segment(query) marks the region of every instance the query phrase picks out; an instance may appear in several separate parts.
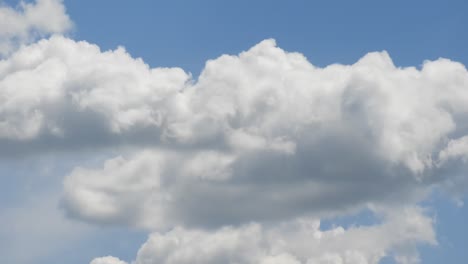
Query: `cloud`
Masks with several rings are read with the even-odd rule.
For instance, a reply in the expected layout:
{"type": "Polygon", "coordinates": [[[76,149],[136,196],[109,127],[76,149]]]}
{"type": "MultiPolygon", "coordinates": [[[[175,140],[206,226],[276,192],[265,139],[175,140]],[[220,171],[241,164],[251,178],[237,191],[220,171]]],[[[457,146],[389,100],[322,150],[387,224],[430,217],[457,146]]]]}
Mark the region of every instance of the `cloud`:
{"type": "MultiPolygon", "coordinates": [[[[381,167],[369,165],[374,159],[366,160],[366,164],[358,161],[343,159],[339,162],[351,164],[346,172],[326,171],[328,164],[320,165],[327,160],[318,159],[317,164],[311,164],[312,170],[308,170],[305,162],[298,163],[296,155],[272,153],[266,151],[250,153],[240,157],[222,152],[189,152],[183,153],[148,150],[137,154],[130,158],[118,157],[107,161],[102,169],[77,168],[64,180],[64,197],[63,204],[71,216],[99,224],[120,224],[153,229],[170,228],[179,225],[206,227],[217,227],[228,224],[234,225],[252,221],[280,220],[294,216],[313,215],[317,217],[329,217],[354,212],[365,207],[370,203],[382,203],[391,204],[411,200],[411,196],[418,193],[420,187],[417,181],[411,174],[394,172],[386,174],[379,171],[381,167]]],[[[328,155],[337,155],[343,148],[328,155]]],[[[309,156],[316,153],[305,153],[309,156]]]]}
{"type": "Polygon", "coordinates": [[[387,161],[402,165],[419,174],[432,166],[434,152],[455,135],[464,135],[467,128],[458,123],[467,115],[467,73],[464,65],[443,59],[424,63],[422,69],[395,67],[387,53],[370,53],[353,65],[333,65],[323,68],[314,67],[300,54],[286,52],[275,46],[274,40],[266,40],[238,56],[224,56],[208,62],[198,81],[190,82],[190,76],[180,69],[150,68],[140,59],[134,59],[121,48],[114,51],[101,52],[97,46],[84,42],[77,42],[61,37],[54,37],[21,49],[0,64],[2,100],[0,137],[4,145],[14,145],[16,149],[33,148],[46,142],[50,145],[68,149],[83,145],[93,146],[100,141],[116,144],[123,142],[134,144],[145,140],[159,144],[166,143],[167,147],[227,147],[234,150],[257,150],[261,148],[292,153],[299,143],[309,143],[322,134],[341,133],[373,145],[375,153],[387,161]]]}
{"type": "Polygon", "coordinates": [[[416,245],[420,243],[435,244],[435,237],[431,219],[424,215],[419,208],[407,208],[389,215],[381,224],[370,226],[355,226],[345,229],[340,226],[324,231],[320,229],[320,222],[316,220],[307,218],[292,220],[276,225],[263,225],[255,223],[248,224],[238,227],[224,227],[214,231],[190,230],[179,227],[165,233],[154,233],[150,235],[148,241],[139,249],[135,264],[148,264],[159,263],[172,264],[201,263],[205,264],[216,263],[260,263],[269,264],[278,263],[287,264],[305,263],[309,264],[332,263],[367,264],[378,263],[384,256],[392,256],[400,263],[416,263],[417,257],[416,245]]]}
{"type": "Polygon", "coordinates": [[[0,104],[0,146],[14,150],[7,155],[22,155],[46,151],[51,151],[63,149],[69,151],[97,146],[103,148],[107,146],[125,144],[128,140],[132,144],[159,141],[158,136],[164,117],[189,76],[180,69],[151,69],[139,59],[132,59],[122,47],[114,51],[101,52],[97,46],[84,42],[76,42],[57,35],[47,40],[42,40],[32,45],[22,48],[7,59],[0,62],[0,104]]]}
{"type": "MultiPolygon", "coordinates": [[[[372,204],[388,205],[419,202],[433,188],[458,179],[440,175],[450,175],[451,171],[442,161],[452,147],[467,130],[457,122],[467,117],[468,88],[468,73],[463,65],[443,59],[424,63],[421,69],[395,67],[386,52],[370,53],[353,65],[333,65],[323,68],[314,67],[301,54],[285,52],[276,46],[274,40],[266,40],[238,56],[224,56],[208,62],[197,82],[190,82],[180,69],[166,69],[158,80],[178,80],[168,86],[159,86],[160,82],[150,82],[154,87],[148,90],[135,79],[127,86],[122,81],[122,89],[109,88],[103,96],[97,96],[101,86],[96,84],[80,94],[78,103],[83,104],[94,116],[104,113],[108,117],[102,120],[109,129],[105,133],[126,139],[128,144],[137,144],[141,137],[132,138],[129,131],[150,127],[154,133],[142,133],[154,139],[150,145],[109,160],[101,168],[77,168],[65,179],[63,204],[70,215],[88,221],[103,224],[122,224],[153,229],[170,228],[178,225],[204,227],[242,224],[251,221],[278,221],[307,215],[321,218],[356,212],[372,204]],[[134,90],[145,92],[135,98],[136,103],[123,107],[134,90]],[[121,122],[121,116],[134,111],[138,112],[132,122],[121,122]],[[149,112],[159,112],[160,121],[154,123],[149,112]],[[158,101],[147,102],[150,94],[157,94],[158,101]],[[154,109],[148,112],[135,110],[141,107],[154,109]]],[[[105,53],[112,58],[123,56],[128,65],[136,63],[142,72],[153,72],[147,66],[119,51],[105,53]]],[[[78,44],[68,40],[55,38],[41,44],[46,46],[51,42],[65,42],[73,48],[78,44]]],[[[69,127],[57,125],[66,136],[69,127]]],[[[97,62],[101,55],[92,46],[97,62]]],[[[37,132],[29,140],[41,138],[37,132]]],[[[87,123],[88,130],[96,129],[87,123]]],[[[89,47],[85,42],[77,45],[89,47]]]]}
{"type": "Polygon", "coordinates": [[[452,140],[448,143],[446,148],[439,153],[439,158],[441,162],[445,162],[448,160],[455,158],[460,158],[465,162],[467,161],[468,155],[468,136],[465,136],[458,139],[452,140]]]}
{"type": "Polygon", "coordinates": [[[92,260],[90,264],[127,264],[126,262],[122,261],[117,258],[110,256],[106,256],[108,257],[95,258],[97,259],[92,260]]]}
{"type": "Polygon", "coordinates": [[[21,1],[17,9],[6,6],[0,5],[0,55],[5,55],[10,53],[16,49],[19,45],[29,43],[33,41],[37,38],[56,33],[64,33],[71,29],[72,23],[65,10],[62,0],[38,0],[33,3],[28,3],[21,1]]]}
{"type": "Polygon", "coordinates": [[[442,177],[450,178],[451,179],[443,183],[444,187],[455,199],[458,204],[463,205],[462,199],[468,189],[468,184],[466,172],[468,171],[468,136],[464,136],[459,138],[450,140],[447,145],[439,154],[439,160],[437,166],[440,168],[442,177]]]}
{"type": "MultiPolygon", "coordinates": [[[[434,189],[468,185],[460,168],[465,168],[468,109],[468,72],[463,64],[444,59],[424,62],[421,67],[396,68],[387,52],[371,52],[352,65],[335,64],[322,68],[312,65],[302,54],[287,52],[277,47],[274,40],[265,40],[239,55],[224,55],[208,62],[197,81],[180,68],[151,68],[140,59],[133,58],[122,48],[103,52],[96,45],[59,36],[54,36],[19,49],[0,62],[0,156],[38,155],[45,152],[118,149],[122,154],[107,160],[101,167],[76,167],[64,179],[62,206],[70,217],[101,225],[116,224],[149,229],[153,233],[138,254],[136,263],[186,263],[189,259],[204,263],[236,262],[245,263],[375,263],[390,251],[400,263],[415,263],[418,257],[412,250],[417,242],[435,242],[430,219],[417,210],[406,211],[401,208],[421,202],[434,189]],[[386,221],[379,225],[322,231],[313,219],[331,218],[373,207],[381,208],[386,221]],[[298,224],[296,219],[305,219],[305,227],[298,224]],[[305,251],[304,244],[315,245],[305,251]],[[282,222],[285,227],[273,227],[282,222]]],[[[108,257],[95,259],[94,263],[112,263],[120,260],[108,257]]],[[[52,1],[39,1],[37,5],[53,6],[52,1]]],[[[34,6],[24,5],[25,13],[34,6]]]]}

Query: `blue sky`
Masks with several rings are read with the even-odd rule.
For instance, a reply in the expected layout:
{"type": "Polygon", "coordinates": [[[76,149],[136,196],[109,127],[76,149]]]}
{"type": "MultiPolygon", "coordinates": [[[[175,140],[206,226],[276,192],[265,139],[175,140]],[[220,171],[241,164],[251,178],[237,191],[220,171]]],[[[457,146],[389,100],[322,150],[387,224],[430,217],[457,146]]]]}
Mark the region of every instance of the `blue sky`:
{"type": "Polygon", "coordinates": [[[298,51],[306,55],[313,64],[322,66],[334,63],[352,63],[368,52],[387,50],[397,65],[420,65],[423,61],[443,57],[466,63],[468,59],[467,52],[462,48],[468,45],[464,26],[467,22],[466,9],[466,1],[388,1],[384,2],[360,1],[237,1],[222,2],[213,0],[200,2],[188,1],[140,1],[135,6],[124,2],[104,1],[86,1],[66,3],[69,12],[77,26],[73,37],[98,43],[103,49],[112,49],[119,45],[124,45],[133,56],[141,57],[152,66],[174,66],[181,67],[197,75],[207,59],[212,59],[222,54],[235,54],[267,38],[275,38],[281,47],[289,51],[298,51]]]}
{"type": "MultiPolygon", "coordinates": [[[[73,23],[73,28],[58,32],[77,42],[81,40],[98,45],[102,51],[113,50],[122,45],[133,58],[140,58],[151,67],[179,67],[191,73],[195,83],[207,62],[225,54],[237,55],[266,39],[273,38],[283,51],[302,53],[314,66],[323,67],[335,63],[351,65],[371,51],[387,51],[396,66],[414,66],[420,69],[424,61],[445,58],[468,65],[468,35],[465,28],[468,23],[468,2],[460,0],[440,1],[300,1],[296,0],[288,1],[218,1],[214,0],[192,1],[94,1],[86,0],[65,2],[66,11],[73,23]]],[[[112,255],[131,262],[150,233],[136,224],[107,220],[80,215],[81,211],[63,203],[63,196],[68,197],[64,185],[64,178],[71,178],[70,173],[77,168],[101,168],[104,160],[121,155],[130,155],[138,146],[128,149],[118,144],[95,150],[92,145],[83,151],[68,148],[67,143],[60,150],[61,139],[57,140],[58,149],[47,150],[39,155],[32,153],[9,158],[8,151],[30,148],[19,140],[9,143],[8,139],[0,138],[2,148],[0,164],[0,215],[4,226],[0,231],[0,246],[6,248],[7,261],[27,264],[44,263],[87,263],[96,257],[112,255]],[[34,243],[47,243],[48,235],[40,231],[46,224],[37,224],[23,219],[39,217],[35,211],[41,211],[51,223],[60,223],[57,232],[51,231],[50,241],[54,240],[51,246],[33,251],[34,243]],[[31,249],[31,258],[21,258],[21,244],[28,239],[27,232],[34,234],[24,251],[31,249]]],[[[407,201],[426,208],[433,219],[438,245],[419,245],[421,263],[462,263],[467,257],[466,248],[468,232],[464,225],[468,219],[468,209],[458,204],[449,192],[437,191],[423,199],[407,201]]],[[[361,210],[347,215],[322,219],[322,227],[327,229],[339,226],[371,225],[380,222],[373,213],[361,210]]],[[[133,142],[133,137],[118,138],[115,142],[133,142]]],[[[17,2],[9,0],[4,4],[16,6],[17,2]]],[[[394,263],[387,256],[381,263],[394,263]]],[[[45,142],[55,142],[52,134],[45,142]]],[[[57,32],[44,32],[45,37],[57,32]]],[[[466,200],[463,191],[460,200],[466,200]]],[[[10,55],[5,55],[3,60],[7,61],[10,55]]],[[[25,39],[25,46],[32,42],[25,39]]]]}

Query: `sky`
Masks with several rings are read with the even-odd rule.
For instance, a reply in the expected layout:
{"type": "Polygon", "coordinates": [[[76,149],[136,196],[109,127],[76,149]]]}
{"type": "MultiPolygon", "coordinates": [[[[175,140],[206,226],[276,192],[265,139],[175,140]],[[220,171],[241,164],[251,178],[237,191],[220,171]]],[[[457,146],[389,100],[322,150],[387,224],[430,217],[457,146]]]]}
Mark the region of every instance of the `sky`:
{"type": "Polygon", "coordinates": [[[466,32],[468,4],[464,0],[436,1],[214,1],[89,1],[46,0],[28,1],[0,0],[0,254],[2,262],[24,264],[48,263],[93,264],[176,264],[195,263],[284,264],[461,263],[466,259],[468,167],[468,36],[466,32]]]}

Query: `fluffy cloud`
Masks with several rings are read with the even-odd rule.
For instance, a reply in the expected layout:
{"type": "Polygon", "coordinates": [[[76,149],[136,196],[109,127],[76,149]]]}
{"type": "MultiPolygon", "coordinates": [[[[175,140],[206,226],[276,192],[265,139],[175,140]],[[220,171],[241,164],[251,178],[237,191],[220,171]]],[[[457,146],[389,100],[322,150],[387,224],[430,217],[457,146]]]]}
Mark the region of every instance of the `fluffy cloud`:
{"type": "Polygon", "coordinates": [[[34,3],[26,3],[21,1],[17,9],[6,6],[2,6],[0,1],[0,55],[4,55],[10,53],[20,44],[27,43],[38,37],[42,37],[46,35],[57,33],[63,33],[67,31],[72,27],[72,23],[65,11],[62,0],[38,0],[34,3]]]}
{"type": "Polygon", "coordinates": [[[177,228],[165,233],[153,233],[139,251],[135,264],[151,264],[156,263],[175,264],[198,263],[208,264],[215,263],[239,263],[252,264],[256,263],[269,264],[279,263],[286,264],[297,264],[301,263],[314,264],[329,263],[368,264],[377,263],[385,256],[392,256],[400,263],[415,263],[418,259],[415,246],[421,242],[434,244],[435,240],[432,225],[432,220],[426,216],[418,208],[407,208],[401,211],[395,212],[380,224],[372,226],[356,226],[345,229],[341,227],[336,227],[326,231],[320,230],[320,222],[312,219],[298,219],[271,226],[264,226],[254,223],[244,225],[237,228],[225,227],[212,232],[200,230],[189,230],[182,228],[177,228]]]}
{"type": "Polygon", "coordinates": [[[22,48],[6,60],[0,61],[0,145],[16,150],[17,154],[21,154],[54,149],[77,149],[82,147],[99,146],[103,147],[123,143],[130,139],[131,143],[146,143],[157,140],[164,117],[174,103],[172,103],[189,76],[179,69],[151,69],[139,59],[133,59],[121,48],[114,51],[101,52],[97,46],[82,42],[76,42],[56,35],[50,39],[22,48]]]}
{"type": "MultiPolygon", "coordinates": [[[[31,155],[48,151],[102,150],[113,147],[125,147],[121,155],[109,159],[99,168],[76,167],[65,179],[62,205],[69,216],[97,224],[117,224],[150,229],[153,233],[137,255],[136,263],[377,263],[385,254],[393,253],[400,263],[416,263],[415,244],[421,242],[435,243],[431,220],[416,209],[401,209],[401,204],[413,204],[422,200],[433,188],[468,185],[462,169],[466,168],[468,104],[468,72],[462,64],[444,59],[424,62],[420,69],[396,67],[386,52],[369,53],[353,65],[336,64],[321,68],[314,66],[301,54],[287,52],[277,47],[274,40],[266,40],[236,56],[224,55],[208,62],[197,81],[179,68],[151,68],[140,59],[133,58],[122,48],[103,52],[95,45],[55,36],[21,48],[0,62],[0,155],[31,155]],[[385,220],[378,225],[321,231],[317,219],[352,213],[374,206],[380,207],[385,220]]],[[[60,2],[43,0],[33,4],[23,4],[23,13],[2,8],[22,19],[31,16],[28,10],[44,6],[63,10],[60,2]]],[[[35,20],[25,31],[61,32],[65,29],[45,26],[35,20]]],[[[92,263],[123,263],[112,257],[95,259],[92,263]]],[[[4,36],[17,36],[5,31],[4,36]]]]}
{"type": "MultiPolygon", "coordinates": [[[[121,109],[113,105],[122,106],[127,99],[117,92],[108,93],[98,104],[85,104],[94,113],[106,112],[109,132],[121,135],[138,128],[135,122],[119,122],[121,114],[143,105],[161,113],[161,122],[155,122],[143,111],[137,111],[146,125],[154,128],[154,145],[146,150],[111,159],[100,169],[77,168],[66,178],[64,186],[64,205],[70,215],[89,221],[103,224],[114,223],[157,229],[180,225],[206,227],[243,224],[252,221],[269,221],[309,215],[320,218],[353,212],[366,207],[370,203],[386,205],[418,201],[439,182],[466,181],[462,178],[440,177],[451,173],[446,161],[463,149],[463,136],[468,131],[458,123],[468,117],[468,73],[463,65],[443,59],[424,63],[421,69],[395,67],[387,53],[370,53],[353,65],[332,65],[325,68],[314,67],[300,54],[286,52],[276,47],[274,40],[266,40],[238,56],[224,56],[209,62],[196,83],[187,82],[187,76],[177,69],[165,70],[165,78],[171,72],[180,77],[170,90],[157,87],[148,90],[159,95],[160,101],[147,103],[148,93],[136,98],[140,103],[121,109]]],[[[93,86],[79,98],[81,103],[97,100],[93,89],[99,90],[99,86],[93,86]]],[[[74,46],[72,41],[57,39],[52,41],[65,41],[74,46]]],[[[66,127],[58,126],[60,131],[67,131],[66,127]]]]}
{"type": "Polygon", "coordinates": [[[4,144],[20,144],[25,141],[38,145],[41,140],[64,147],[81,137],[80,145],[94,145],[93,139],[98,138],[102,141],[128,141],[133,144],[143,137],[146,141],[169,141],[172,148],[177,143],[183,147],[202,145],[206,147],[227,147],[234,150],[249,150],[268,149],[292,153],[301,139],[310,141],[324,134],[345,134],[373,144],[376,154],[393,163],[401,163],[415,172],[421,172],[432,165],[433,152],[453,136],[465,134],[466,128],[459,124],[466,115],[467,85],[467,73],[463,65],[443,59],[425,63],[420,71],[415,68],[396,68],[386,53],[370,53],[353,65],[332,65],[325,68],[315,68],[301,54],[285,52],[276,47],[274,41],[268,40],[237,56],[223,56],[208,63],[197,83],[190,83],[189,75],[179,69],[151,69],[139,59],[132,59],[122,48],[102,53],[97,46],[60,37],[54,37],[22,49],[0,63],[2,100],[0,137],[4,144]]]}
{"type": "Polygon", "coordinates": [[[468,79],[465,66],[443,59],[431,62],[425,62],[421,70],[414,68],[396,68],[386,53],[370,53],[353,65],[332,65],[325,68],[316,68],[299,53],[288,53],[276,47],[273,40],[267,40],[238,56],[224,56],[208,62],[198,81],[190,84],[189,75],[179,69],[150,68],[139,59],[132,59],[122,48],[102,53],[97,46],[60,37],[54,37],[22,49],[0,63],[2,119],[0,133],[2,144],[14,144],[17,148],[26,141],[29,147],[42,144],[57,145],[64,148],[80,140],[79,145],[95,145],[97,141],[134,144],[139,141],[153,141],[159,144],[163,141],[170,148],[228,148],[233,151],[254,151],[262,149],[285,153],[295,153],[299,145],[315,144],[319,137],[348,137],[373,146],[362,146],[390,163],[401,164],[417,174],[433,166],[433,157],[452,137],[465,134],[467,128],[459,124],[466,118],[468,94],[466,90],[468,79]]]}

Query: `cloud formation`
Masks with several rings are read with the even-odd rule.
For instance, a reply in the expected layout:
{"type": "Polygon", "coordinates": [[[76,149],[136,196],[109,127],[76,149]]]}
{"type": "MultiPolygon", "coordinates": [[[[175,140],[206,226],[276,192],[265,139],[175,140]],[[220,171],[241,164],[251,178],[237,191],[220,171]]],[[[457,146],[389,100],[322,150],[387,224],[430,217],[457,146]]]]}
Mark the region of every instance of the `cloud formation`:
{"type": "Polygon", "coordinates": [[[158,139],[159,128],[170,100],[183,88],[188,76],[181,69],[151,69],[140,60],[131,58],[122,48],[107,52],[101,52],[97,46],[84,42],[78,42],[58,36],[50,38],[20,49],[6,60],[0,61],[0,91],[1,99],[0,118],[0,145],[14,149],[18,155],[61,149],[69,151],[92,146],[104,147],[115,144],[124,143],[128,140],[133,144],[139,141],[143,143],[158,139]]]}
{"type": "MultiPolygon", "coordinates": [[[[12,19],[0,21],[0,52],[9,55],[0,62],[0,156],[34,155],[46,152],[91,150],[101,152],[115,147],[122,154],[111,158],[99,167],[76,167],[64,178],[62,206],[68,216],[99,225],[119,225],[148,229],[152,233],[137,255],[135,264],[165,263],[169,264],[198,263],[376,263],[390,253],[398,263],[418,263],[416,244],[422,243],[436,244],[432,221],[417,205],[436,187],[458,193],[464,193],[468,185],[465,174],[468,154],[468,73],[464,65],[445,59],[424,62],[421,67],[396,68],[387,52],[371,52],[352,65],[335,64],[322,68],[314,66],[302,54],[284,51],[270,38],[237,55],[224,55],[207,63],[199,78],[195,80],[180,68],[151,68],[141,59],[135,59],[122,48],[102,52],[98,46],[83,41],[79,42],[57,35],[16,49],[18,43],[29,43],[34,37],[67,31],[71,24],[60,1],[40,0],[33,4],[21,4],[18,10],[2,7],[0,13],[12,19]],[[320,220],[357,213],[367,208],[383,220],[375,225],[320,230],[320,220]],[[6,27],[6,21],[13,21],[14,27],[6,27]],[[44,19],[44,14],[50,14],[53,19],[44,19]]],[[[91,264],[125,264],[120,260],[110,256],[92,260],[91,264]]]]}
{"type": "Polygon", "coordinates": [[[236,228],[230,227],[224,227],[215,231],[189,230],[179,227],[165,233],[153,233],[139,251],[135,263],[140,264],[164,263],[171,264],[212,264],[221,263],[272,264],[276,263],[287,264],[305,263],[310,264],[341,263],[356,264],[377,263],[385,256],[392,256],[400,260],[399,263],[417,263],[418,259],[416,245],[422,242],[435,244],[435,237],[432,227],[432,220],[415,208],[407,208],[401,211],[395,212],[380,224],[372,226],[357,226],[346,229],[340,226],[326,231],[320,230],[320,221],[312,219],[298,219],[275,225],[262,225],[255,223],[247,224],[236,228]]]}
{"type": "MultiPolygon", "coordinates": [[[[395,67],[386,52],[370,53],[353,65],[332,65],[325,68],[314,67],[301,54],[284,52],[271,40],[266,40],[238,56],[224,56],[208,62],[198,81],[189,82],[179,69],[166,70],[181,73],[177,84],[155,104],[148,103],[154,112],[160,111],[160,122],[153,123],[145,111],[137,111],[135,119],[149,121],[146,125],[153,128],[154,146],[106,161],[102,169],[76,168],[64,181],[64,204],[70,215],[92,222],[125,224],[153,229],[168,228],[178,225],[211,227],[255,221],[278,220],[307,215],[327,217],[358,211],[372,203],[389,205],[420,201],[437,183],[450,181],[447,158],[463,166],[463,159],[458,158],[465,148],[454,146],[462,143],[467,128],[458,124],[467,117],[468,75],[464,65],[443,59],[424,63],[421,69],[395,67]]],[[[107,105],[127,100],[115,91],[104,98],[108,99],[87,108],[94,113],[109,108],[105,122],[118,123],[123,111],[107,105]]],[[[110,123],[108,132],[122,136],[139,126],[128,126],[123,129],[113,129],[110,123]]],[[[88,102],[95,94],[91,92],[79,98],[88,102]]],[[[146,94],[136,106],[145,105],[146,94]]],[[[156,87],[150,90],[154,93],[160,90],[156,87]]],[[[62,125],[58,130],[67,131],[62,125]]]]}

